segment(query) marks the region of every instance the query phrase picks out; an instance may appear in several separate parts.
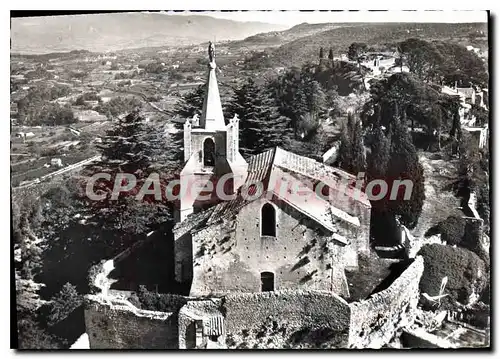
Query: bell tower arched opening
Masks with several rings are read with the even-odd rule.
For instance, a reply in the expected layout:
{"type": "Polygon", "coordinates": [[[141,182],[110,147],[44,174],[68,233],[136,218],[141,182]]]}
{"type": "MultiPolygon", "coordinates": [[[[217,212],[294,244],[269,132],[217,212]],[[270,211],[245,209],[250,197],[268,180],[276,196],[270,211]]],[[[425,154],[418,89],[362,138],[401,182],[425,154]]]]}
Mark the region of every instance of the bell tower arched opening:
{"type": "Polygon", "coordinates": [[[210,138],[208,138],[204,140],[203,145],[203,166],[210,167],[216,166],[215,165],[215,145],[214,141],[210,138]]]}

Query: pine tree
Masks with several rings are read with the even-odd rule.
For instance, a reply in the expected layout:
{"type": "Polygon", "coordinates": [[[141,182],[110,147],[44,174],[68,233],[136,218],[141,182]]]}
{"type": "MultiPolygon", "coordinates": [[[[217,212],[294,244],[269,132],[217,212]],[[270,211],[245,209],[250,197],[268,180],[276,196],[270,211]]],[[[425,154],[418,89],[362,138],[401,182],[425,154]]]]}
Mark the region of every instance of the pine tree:
{"type": "Polygon", "coordinates": [[[246,157],[276,146],[284,146],[289,136],[289,119],[279,114],[276,108],[270,92],[267,88],[257,86],[252,78],[248,78],[240,87],[235,90],[232,100],[228,106],[231,117],[235,114],[240,118],[240,146],[242,154],[246,157]]]}
{"type": "Polygon", "coordinates": [[[327,112],[327,107],[326,96],[321,86],[313,77],[308,66],[304,66],[301,70],[294,68],[278,79],[268,84],[268,86],[272,92],[279,112],[283,116],[290,118],[292,127],[297,135],[301,135],[298,130],[302,117],[310,114],[316,118],[326,116],[327,112]]]}
{"type": "Polygon", "coordinates": [[[177,118],[176,120],[172,121],[174,125],[174,130],[165,137],[166,154],[170,162],[169,166],[174,172],[178,172],[178,170],[184,161],[183,155],[184,139],[183,135],[184,131],[184,127],[183,126],[185,121],[192,118],[196,115],[201,116],[206,89],[206,84],[204,84],[199,86],[195,89],[185,94],[178,102],[174,108],[173,113],[177,118]]]}
{"type": "Polygon", "coordinates": [[[173,113],[178,116],[183,120],[191,118],[196,114],[200,116],[203,108],[203,104],[206,90],[206,83],[197,87],[196,89],[189,92],[184,95],[175,106],[173,113]]]}
{"type": "MultiPolygon", "coordinates": [[[[101,161],[88,166],[82,173],[89,177],[98,173],[104,173],[110,175],[110,181],[102,179],[94,184],[94,193],[106,195],[104,199],[97,201],[91,199],[85,194],[79,198],[86,206],[86,215],[90,216],[88,221],[101,228],[117,231],[122,242],[118,245],[126,245],[126,242],[134,241],[138,235],[143,235],[149,231],[171,220],[171,204],[156,198],[152,195],[147,195],[142,198],[136,198],[149,175],[159,170],[154,164],[154,159],[158,160],[158,146],[152,146],[151,131],[147,131],[143,118],[137,110],[122,119],[118,119],[113,128],[108,131],[99,148],[101,152],[101,161]],[[117,175],[133,175],[136,181],[135,187],[128,191],[119,193],[118,199],[111,199],[117,175]]],[[[160,176],[166,172],[159,171],[160,176]]]]}
{"type": "Polygon", "coordinates": [[[415,228],[422,210],[423,203],[425,199],[424,176],[423,168],[419,161],[415,146],[413,144],[406,125],[396,116],[391,123],[391,143],[390,158],[387,173],[388,188],[392,191],[394,180],[409,180],[413,182],[413,187],[410,199],[406,201],[403,197],[404,186],[401,186],[396,200],[390,200],[388,205],[392,214],[399,219],[401,223],[410,228],[415,228]]]}
{"type": "Polygon", "coordinates": [[[83,301],[83,297],[78,293],[76,287],[70,283],[66,283],[58,294],[51,299],[50,308],[50,313],[48,319],[49,325],[53,325],[63,320],[70,314],[78,307],[80,306],[83,301]]]}
{"type": "Polygon", "coordinates": [[[97,146],[101,153],[101,161],[88,168],[94,170],[98,169],[110,173],[116,172],[116,171],[139,175],[138,171],[144,171],[151,163],[148,151],[148,145],[145,140],[144,135],[144,120],[140,115],[137,109],[123,118],[116,120],[115,124],[106,134],[103,138],[103,142],[97,146]]]}

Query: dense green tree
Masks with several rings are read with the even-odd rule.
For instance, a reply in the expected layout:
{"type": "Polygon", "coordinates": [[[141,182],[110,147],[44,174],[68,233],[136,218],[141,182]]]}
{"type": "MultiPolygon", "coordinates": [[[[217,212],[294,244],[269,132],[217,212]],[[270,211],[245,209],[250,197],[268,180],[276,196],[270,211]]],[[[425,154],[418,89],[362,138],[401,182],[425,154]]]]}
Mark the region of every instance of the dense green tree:
{"type": "Polygon", "coordinates": [[[274,98],[280,114],[291,120],[291,126],[294,130],[296,134],[300,136],[298,130],[302,117],[310,115],[315,118],[325,117],[327,115],[326,96],[322,87],[314,78],[311,66],[305,66],[301,69],[293,68],[277,79],[269,83],[270,95],[274,98]]]}
{"type": "Polygon", "coordinates": [[[252,78],[248,78],[243,84],[234,91],[234,95],[228,107],[228,112],[232,115],[237,114],[240,120],[240,148],[243,155],[247,156],[262,152],[266,149],[278,146],[285,146],[289,136],[289,119],[279,114],[275,104],[267,88],[258,86],[252,78]]]}
{"type": "Polygon", "coordinates": [[[457,84],[462,87],[466,87],[473,85],[480,87],[487,86],[488,80],[488,76],[485,63],[472,51],[468,51],[467,48],[461,45],[442,41],[435,41],[431,42],[420,39],[411,38],[404,41],[399,44],[398,48],[411,72],[415,74],[421,79],[427,82],[431,81],[450,86],[457,84]]]}
{"type": "Polygon", "coordinates": [[[123,97],[119,96],[113,98],[109,101],[101,104],[97,107],[97,111],[102,114],[107,116],[108,120],[112,120],[119,116],[125,115],[137,109],[141,108],[142,104],[140,100],[134,97],[123,97]]]}
{"type": "Polygon", "coordinates": [[[471,108],[471,116],[473,116],[476,118],[476,122],[475,122],[477,126],[484,126],[489,123],[489,112],[488,110],[481,107],[476,104],[473,104],[471,108]]]}
{"type": "Polygon", "coordinates": [[[441,235],[441,240],[450,245],[460,245],[460,242],[462,242],[465,232],[465,222],[464,218],[457,216],[449,216],[447,219],[438,223],[438,229],[441,235]]]}
{"type": "Polygon", "coordinates": [[[42,327],[39,323],[30,316],[26,314],[20,314],[18,311],[18,331],[17,336],[19,349],[28,350],[40,350],[63,349],[63,347],[59,341],[45,330],[42,327]]]}
{"type": "Polygon", "coordinates": [[[366,52],[368,47],[367,44],[363,43],[354,42],[349,46],[347,54],[349,60],[358,62],[359,63],[361,62],[361,58],[366,52]]]}
{"type": "Polygon", "coordinates": [[[315,67],[311,77],[320,84],[325,92],[333,90],[342,96],[346,96],[354,92],[364,89],[363,76],[369,72],[368,68],[344,61],[332,61],[327,63],[323,62],[321,66],[315,67]]]}
{"type": "Polygon", "coordinates": [[[260,70],[273,67],[273,63],[268,52],[264,51],[252,51],[249,55],[245,56],[243,63],[243,69],[252,71],[260,70]]]}
{"type": "Polygon", "coordinates": [[[488,86],[488,79],[487,64],[473,51],[469,51],[465,46],[449,42],[440,41],[436,41],[432,43],[444,59],[439,69],[441,79],[443,83],[449,86],[453,86],[456,84],[461,87],[468,87],[471,85],[481,88],[488,86]]]}
{"type": "Polygon", "coordinates": [[[381,125],[388,129],[395,115],[394,110],[396,106],[411,127],[412,133],[417,125],[424,128],[432,141],[438,145],[440,139],[437,135],[449,130],[453,132],[459,131],[459,122],[458,111],[460,105],[456,98],[442,94],[433,87],[423,82],[411,74],[397,73],[388,78],[373,83],[370,89],[370,98],[362,108],[363,126],[372,128],[381,125]]]}
{"type": "MultiPolygon", "coordinates": [[[[390,149],[391,145],[390,140],[385,134],[381,126],[377,126],[368,138],[370,143],[370,151],[367,157],[367,166],[366,175],[367,183],[376,180],[380,180],[387,181],[387,173],[390,157],[390,149]]],[[[388,211],[388,203],[389,199],[387,195],[383,198],[371,201],[372,208],[371,213],[371,234],[377,244],[393,245],[392,239],[388,233],[392,233],[387,229],[396,224],[394,218],[388,211]]],[[[374,195],[378,194],[378,186],[372,189],[374,195]]]]}
{"type": "Polygon", "coordinates": [[[77,97],[77,98],[75,101],[75,105],[81,106],[85,105],[85,101],[96,101],[101,102],[101,100],[100,96],[98,96],[96,92],[85,92],[85,93],[77,97]]]}
{"type": "Polygon", "coordinates": [[[412,38],[404,41],[399,44],[399,48],[404,55],[405,59],[410,71],[418,76],[421,80],[430,81],[439,78],[439,68],[443,62],[443,58],[441,54],[433,44],[421,39],[412,38]]]}

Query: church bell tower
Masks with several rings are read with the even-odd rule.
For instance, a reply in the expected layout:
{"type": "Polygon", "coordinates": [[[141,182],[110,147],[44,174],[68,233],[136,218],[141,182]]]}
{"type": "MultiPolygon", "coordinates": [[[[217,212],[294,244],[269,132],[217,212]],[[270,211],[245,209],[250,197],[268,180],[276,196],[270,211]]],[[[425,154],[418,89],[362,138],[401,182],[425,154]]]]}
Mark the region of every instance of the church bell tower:
{"type": "Polygon", "coordinates": [[[221,197],[218,192],[223,187],[227,189],[227,186],[218,185],[219,182],[230,183],[230,192],[235,192],[246,181],[248,165],[239,152],[239,120],[236,116],[225,123],[216,76],[215,48],[211,41],[208,48],[209,62],[205,96],[201,116],[195,116],[191,119],[187,119],[184,125],[184,160],[185,164],[180,176],[180,219],[181,223],[190,214],[207,206],[200,198],[201,193],[205,194],[208,182],[211,181],[213,185],[212,197],[216,196],[221,197]]]}

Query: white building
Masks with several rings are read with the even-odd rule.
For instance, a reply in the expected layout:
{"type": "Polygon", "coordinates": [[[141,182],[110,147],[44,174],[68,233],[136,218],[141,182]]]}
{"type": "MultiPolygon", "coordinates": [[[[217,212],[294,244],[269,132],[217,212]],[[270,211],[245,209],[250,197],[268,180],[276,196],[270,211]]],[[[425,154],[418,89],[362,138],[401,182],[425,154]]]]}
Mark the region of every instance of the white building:
{"type": "Polygon", "coordinates": [[[51,166],[61,167],[63,166],[62,161],[60,158],[52,158],[51,161],[51,166]]]}

